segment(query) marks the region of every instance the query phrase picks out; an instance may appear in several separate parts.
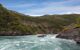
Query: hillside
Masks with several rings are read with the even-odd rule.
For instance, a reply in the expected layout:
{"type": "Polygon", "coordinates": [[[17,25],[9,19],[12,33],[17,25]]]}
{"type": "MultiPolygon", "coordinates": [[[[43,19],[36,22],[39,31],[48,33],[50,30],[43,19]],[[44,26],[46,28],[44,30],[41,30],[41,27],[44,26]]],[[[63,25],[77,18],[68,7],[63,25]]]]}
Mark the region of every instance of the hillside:
{"type": "Polygon", "coordinates": [[[4,35],[2,36],[9,35],[7,36],[11,35],[15,36],[16,35],[25,35],[36,34],[40,34],[40,33],[44,34],[51,33],[56,33],[67,29],[71,29],[66,26],[68,26],[72,24],[74,25],[71,27],[80,27],[80,14],[71,14],[57,15],[47,15],[36,17],[34,17],[27,15],[22,14],[11,10],[9,10],[6,8],[1,4],[0,5],[0,35],[4,35]]]}

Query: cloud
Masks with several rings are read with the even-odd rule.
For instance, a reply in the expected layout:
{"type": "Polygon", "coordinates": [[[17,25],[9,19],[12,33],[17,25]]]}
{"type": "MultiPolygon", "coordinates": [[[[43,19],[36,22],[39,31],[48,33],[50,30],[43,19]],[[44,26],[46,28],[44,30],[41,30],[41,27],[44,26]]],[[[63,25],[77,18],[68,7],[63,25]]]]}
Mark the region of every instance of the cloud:
{"type": "MultiPolygon", "coordinates": [[[[63,14],[67,13],[68,15],[69,11],[71,13],[80,13],[80,6],[76,6],[74,7],[57,7],[59,8],[55,7],[57,8],[51,7],[46,7],[42,9],[37,9],[33,10],[35,9],[31,10],[30,11],[28,14],[31,15],[38,15],[51,14],[63,14]]],[[[26,14],[27,14],[27,13],[26,12],[26,14]]]]}
{"type": "Polygon", "coordinates": [[[12,6],[12,5],[8,7],[16,9],[17,11],[28,15],[34,15],[34,16],[48,14],[63,14],[67,13],[65,14],[74,13],[80,13],[80,0],[69,0],[61,1],[57,2],[59,1],[54,2],[53,0],[52,1],[48,1],[37,3],[31,3],[17,4],[12,6]]]}
{"type": "Polygon", "coordinates": [[[38,15],[51,14],[63,14],[76,13],[80,13],[80,5],[76,6],[68,6],[72,3],[69,2],[72,2],[76,0],[65,0],[67,1],[59,2],[46,2],[41,4],[42,6],[42,7],[29,10],[29,12],[25,12],[25,14],[34,15],[38,15]],[[68,3],[71,3],[69,5],[65,5],[68,3]]]}

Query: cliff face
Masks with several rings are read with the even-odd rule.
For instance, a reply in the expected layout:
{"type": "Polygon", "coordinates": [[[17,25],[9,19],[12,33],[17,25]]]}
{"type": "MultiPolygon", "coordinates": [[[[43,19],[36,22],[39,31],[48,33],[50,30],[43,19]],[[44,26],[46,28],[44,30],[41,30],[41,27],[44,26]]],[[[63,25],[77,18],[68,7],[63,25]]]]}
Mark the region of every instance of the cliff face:
{"type": "Polygon", "coordinates": [[[46,15],[37,17],[33,17],[28,15],[26,15],[10,10],[8,10],[8,9],[4,7],[0,4],[0,33],[1,37],[3,34],[4,36],[7,35],[11,35],[9,36],[13,35],[11,36],[15,35],[13,36],[18,35],[25,35],[40,34],[45,34],[50,33],[48,34],[52,33],[56,33],[59,32],[63,30],[64,26],[67,26],[73,23],[76,24],[80,25],[80,14],[74,14],[60,15],[46,15]]]}

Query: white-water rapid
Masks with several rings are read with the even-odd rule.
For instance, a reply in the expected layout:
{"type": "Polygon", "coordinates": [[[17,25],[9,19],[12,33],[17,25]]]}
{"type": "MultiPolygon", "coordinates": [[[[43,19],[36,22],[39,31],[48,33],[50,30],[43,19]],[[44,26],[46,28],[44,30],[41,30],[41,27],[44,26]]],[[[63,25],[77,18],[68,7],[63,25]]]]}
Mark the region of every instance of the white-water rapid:
{"type": "Polygon", "coordinates": [[[56,38],[55,39],[56,35],[52,36],[54,35],[48,35],[44,37],[37,37],[37,35],[31,35],[27,36],[0,36],[0,50],[80,50],[80,46],[77,44],[72,40],[68,40],[62,39],[56,38]]]}

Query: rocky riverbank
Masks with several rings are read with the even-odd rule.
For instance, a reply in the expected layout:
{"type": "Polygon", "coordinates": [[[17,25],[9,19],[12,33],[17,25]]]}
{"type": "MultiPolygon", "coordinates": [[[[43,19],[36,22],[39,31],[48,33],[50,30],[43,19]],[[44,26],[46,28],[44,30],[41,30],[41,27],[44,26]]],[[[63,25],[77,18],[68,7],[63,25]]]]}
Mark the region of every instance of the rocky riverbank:
{"type": "Polygon", "coordinates": [[[57,38],[70,39],[74,40],[75,41],[79,44],[80,44],[80,28],[78,27],[65,31],[58,33],[59,35],[58,34],[57,38]]]}

